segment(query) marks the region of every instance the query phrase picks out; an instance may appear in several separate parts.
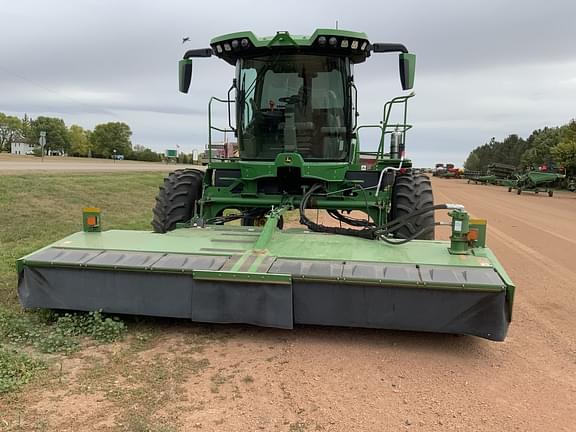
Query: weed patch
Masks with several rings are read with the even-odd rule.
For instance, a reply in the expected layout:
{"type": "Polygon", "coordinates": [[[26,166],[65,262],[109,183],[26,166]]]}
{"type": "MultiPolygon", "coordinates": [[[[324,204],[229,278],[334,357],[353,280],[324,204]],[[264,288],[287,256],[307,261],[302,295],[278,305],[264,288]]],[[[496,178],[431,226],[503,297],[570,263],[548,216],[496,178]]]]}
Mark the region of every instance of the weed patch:
{"type": "Polygon", "coordinates": [[[28,354],[5,348],[0,347],[0,393],[3,393],[15,390],[28,382],[41,370],[46,368],[45,363],[38,359],[33,358],[28,354]]]}
{"type": "Polygon", "coordinates": [[[0,339],[15,345],[24,345],[31,346],[44,353],[70,353],[76,351],[80,346],[80,338],[86,336],[98,341],[107,343],[115,341],[122,337],[126,329],[125,324],[117,319],[105,316],[100,312],[80,313],[72,314],[68,313],[61,315],[55,314],[47,318],[46,314],[42,315],[31,313],[18,313],[0,309],[0,339]],[[46,322],[52,320],[52,323],[46,322]]]}

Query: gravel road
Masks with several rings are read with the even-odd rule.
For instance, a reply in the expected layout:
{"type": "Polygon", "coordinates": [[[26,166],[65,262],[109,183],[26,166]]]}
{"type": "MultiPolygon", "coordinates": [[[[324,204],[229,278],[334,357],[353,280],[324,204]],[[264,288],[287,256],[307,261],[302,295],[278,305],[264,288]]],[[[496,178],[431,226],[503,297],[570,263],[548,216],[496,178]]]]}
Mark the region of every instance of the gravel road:
{"type": "Polygon", "coordinates": [[[178,168],[192,167],[193,166],[158,163],[154,163],[131,161],[117,161],[102,159],[96,159],[65,157],[45,157],[43,162],[41,158],[32,156],[22,156],[0,155],[0,175],[12,175],[22,173],[39,173],[61,172],[80,173],[84,172],[88,173],[103,172],[101,173],[116,172],[128,172],[149,171],[168,172],[178,168]]]}

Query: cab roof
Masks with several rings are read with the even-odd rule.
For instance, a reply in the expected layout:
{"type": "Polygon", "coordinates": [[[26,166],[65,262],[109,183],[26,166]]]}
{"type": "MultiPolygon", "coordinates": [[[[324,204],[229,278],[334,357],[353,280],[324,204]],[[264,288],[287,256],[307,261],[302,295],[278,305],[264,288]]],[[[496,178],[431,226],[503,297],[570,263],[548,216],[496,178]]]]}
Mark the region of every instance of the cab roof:
{"type": "Polygon", "coordinates": [[[372,47],[365,33],[336,29],[317,29],[311,36],[293,35],[286,31],[278,31],[275,36],[259,37],[250,31],[235,32],[215,37],[210,42],[213,54],[234,66],[239,58],[271,54],[275,52],[296,53],[311,53],[321,55],[338,55],[349,57],[352,63],[360,63],[365,61],[370,55],[372,47]]]}

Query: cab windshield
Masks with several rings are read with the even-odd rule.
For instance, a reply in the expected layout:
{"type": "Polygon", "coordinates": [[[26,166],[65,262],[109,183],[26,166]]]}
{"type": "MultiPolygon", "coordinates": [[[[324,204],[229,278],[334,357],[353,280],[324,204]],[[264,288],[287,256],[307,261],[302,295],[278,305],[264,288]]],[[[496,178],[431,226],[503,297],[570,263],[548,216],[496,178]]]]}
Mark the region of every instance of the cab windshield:
{"type": "Polygon", "coordinates": [[[350,130],[350,119],[346,93],[346,62],[344,58],[300,54],[294,55],[283,54],[240,60],[238,120],[240,155],[243,159],[272,160],[281,152],[299,152],[306,160],[345,160],[348,153],[350,130]]]}

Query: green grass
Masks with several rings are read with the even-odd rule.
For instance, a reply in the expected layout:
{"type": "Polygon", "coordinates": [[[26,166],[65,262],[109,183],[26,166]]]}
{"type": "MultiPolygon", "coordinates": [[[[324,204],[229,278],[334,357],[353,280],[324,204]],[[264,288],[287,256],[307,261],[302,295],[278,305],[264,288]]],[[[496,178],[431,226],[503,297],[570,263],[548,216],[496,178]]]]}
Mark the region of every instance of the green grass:
{"type": "Polygon", "coordinates": [[[151,209],[154,204],[154,198],[164,175],[160,173],[137,173],[131,174],[59,175],[34,175],[0,176],[0,348],[0,393],[16,390],[29,381],[46,366],[44,361],[36,358],[42,353],[70,353],[80,348],[82,338],[87,337],[100,342],[111,342],[122,336],[125,330],[123,323],[95,312],[88,314],[67,314],[59,316],[46,311],[30,313],[22,311],[17,301],[17,285],[16,262],[18,258],[74,232],[81,230],[81,211],[83,207],[93,206],[102,208],[103,224],[105,229],[121,228],[126,229],[150,229],[151,209]]]}
{"type": "Polygon", "coordinates": [[[150,229],[151,211],[154,204],[154,199],[164,175],[160,173],[139,173],[135,174],[79,175],[36,175],[0,176],[0,306],[17,309],[16,283],[17,279],[15,263],[18,258],[74,232],[82,230],[81,209],[89,205],[102,208],[103,225],[105,229],[121,228],[126,229],[150,229]]]}

